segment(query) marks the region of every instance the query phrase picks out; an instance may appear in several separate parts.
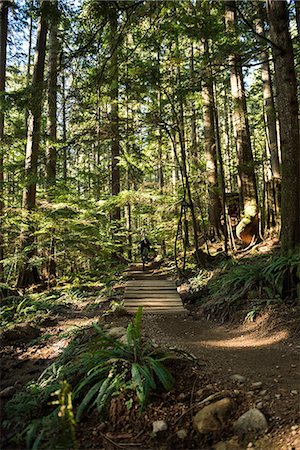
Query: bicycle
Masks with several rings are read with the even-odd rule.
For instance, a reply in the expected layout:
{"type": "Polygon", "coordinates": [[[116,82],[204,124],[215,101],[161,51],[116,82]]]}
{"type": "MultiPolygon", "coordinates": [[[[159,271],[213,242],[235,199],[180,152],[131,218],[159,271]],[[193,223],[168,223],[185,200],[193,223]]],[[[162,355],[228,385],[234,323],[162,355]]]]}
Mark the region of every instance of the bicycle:
{"type": "Polygon", "coordinates": [[[143,268],[143,271],[145,271],[145,265],[147,262],[148,261],[149,249],[148,247],[144,247],[141,251],[141,255],[143,268]]]}

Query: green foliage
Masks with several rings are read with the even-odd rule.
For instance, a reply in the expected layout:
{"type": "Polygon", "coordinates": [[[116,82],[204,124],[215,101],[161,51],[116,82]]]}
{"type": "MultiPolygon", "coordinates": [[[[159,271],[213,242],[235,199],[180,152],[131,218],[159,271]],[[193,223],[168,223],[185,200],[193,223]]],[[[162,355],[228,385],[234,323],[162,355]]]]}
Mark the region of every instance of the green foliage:
{"type": "MultiPolygon", "coordinates": [[[[98,325],[93,325],[100,335],[99,346],[101,348],[92,353],[92,366],[87,375],[75,388],[75,398],[83,398],[77,412],[78,421],[88,408],[97,407],[100,414],[112,395],[117,395],[122,392],[130,391],[134,391],[141,406],[144,407],[148,402],[151,391],[162,387],[167,390],[171,389],[173,378],[162,362],[175,357],[173,355],[164,353],[160,349],[156,349],[149,343],[143,341],[141,335],[141,328],[142,308],[140,308],[135,317],[133,323],[129,324],[127,329],[126,342],[121,342],[114,338],[109,337],[98,325]]],[[[89,359],[89,354],[85,356],[89,359]]]]}
{"type": "MultiPolygon", "coordinates": [[[[271,259],[261,258],[255,258],[250,262],[244,263],[240,261],[234,264],[230,263],[225,268],[218,278],[213,280],[209,287],[210,293],[213,297],[221,293],[225,297],[233,299],[239,299],[245,297],[249,291],[253,289],[257,291],[258,298],[283,298],[285,286],[284,282],[287,276],[295,272],[300,260],[299,254],[292,257],[277,256],[271,259]]],[[[294,296],[295,292],[289,292],[290,296],[294,296]]]]}
{"type": "Polygon", "coordinates": [[[300,260],[300,255],[295,255],[291,257],[278,256],[276,257],[258,257],[237,262],[227,262],[213,272],[204,270],[200,271],[198,275],[190,280],[192,292],[200,292],[204,289],[208,292],[208,296],[205,300],[204,306],[216,316],[221,314],[223,318],[228,318],[232,313],[238,309],[249,309],[245,314],[248,320],[254,320],[261,308],[274,302],[277,303],[286,299],[286,298],[293,299],[297,298],[296,288],[297,284],[296,277],[296,273],[300,260]]]}
{"type": "Polygon", "coordinates": [[[68,307],[67,303],[59,293],[55,293],[41,293],[27,294],[23,296],[10,296],[1,300],[0,313],[0,329],[14,323],[31,322],[37,324],[50,317],[52,318],[57,314],[68,307]]]}
{"type": "Polygon", "coordinates": [[[50,449],[67,449],[69,448],[76,449],[77,445],[75,432],[76,422],[73,412],[72,393],[70,385],[65,381],[60,382],[59,389],[51,393],[51,397],[57,397],[57,400],[53,400],[49,405],[58,405],[50,414],[34,421],[28,426],[26,433],[26,448],[33,450],[36,450],[44,448],[50,449]]]}
{"type": "Polygon", "coordinates": [[[165,351],[144,340],[141,335],[142,317],[142,308],[140,308],[133,321],[127,328],[126,339],[120,340],[109,336],[100,326],[96,325],[86,333],[84,330],[75,331],[73,340],[58,360],[45,370],[37,380],[29,383],[25,389],[15,395],[6,405],[6,414],[7,418],[2,425],[8,430],[20,430],[14,434],[13,443],[18,444],[27,437],[27,446],[32,449],[45,448],[49,449],[64,448],[70,448],[70,442],[75,442],[75,424],[89,409],[96,408],[103,416],[112,396],[121,394],[127,408],[131,408],[133,404],[139,403],[143,409],[150,400],[151,393],[155,390],[170,390],[173,383],[173,378],[166,366],[166,362],[177,357],[176,350],[165,351]],[[72,408],[76,409],[76,421],[72,408]],[[75,386],[72,394],[70,385],[75,386]]]}

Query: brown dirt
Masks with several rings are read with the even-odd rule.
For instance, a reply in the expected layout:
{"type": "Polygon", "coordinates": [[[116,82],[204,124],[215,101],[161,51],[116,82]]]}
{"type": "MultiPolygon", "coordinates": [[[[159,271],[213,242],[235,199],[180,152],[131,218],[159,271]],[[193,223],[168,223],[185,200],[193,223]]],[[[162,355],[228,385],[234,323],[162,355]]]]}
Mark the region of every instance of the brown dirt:
{"type": "MultiPolygon", "coordinates": [[[[273,323],[273,312],[267,311],[256,322],[223,326],[192,315],[185,317],[172,315],[164,316],[145,315],[143,319],[144,334],[160,345],[177,347],[189,352],[196,356],[198,363],[190,362],[186,365],[179,365],[171,367],[177,378],[177,383],[173,391],[167,394],[159,393],[143,414],[135,410],[129,413],[115,400],[115,404],[111,406],[110,421],[103,423],[95,412],[78,426],[79,445],[81,449],[92,448],[102,449],[124,448],[128,446],[135,448],[183,449],[196,448],[200,450],[211,449],[216,442],[232,438],[230,430],[224,431],[222,435],[201,437],[193,431],[192,423],[193,407],[198,394],[201,399],[216,392],[225,391],[230,395],[236,395],[240,406],[237,413],[244,412],[251,407],[258,406],[268,419],[269,427],[268,433],[257,441],[231,442],[232,447],[222,447],[241,449],[251,445],[256,449],[267,450],[285,450],[300,449],[300,413],[299,409],[300,375],[299,343],[296,338],[285,325],[285,321],[273,323]],[[151,434],[151,425],[153,420],[166,420],[169,424],[169,430],[156,439],[151,434]],[[229,378],[236,373],[245,377],[244,384],[238,384],[229,378]],[[176,436],[176,431],[183,428],[188,432],[187,438],[182,441],[176,436]],[[259,381],[263,384],[259,390],[252,389],[251,384],[259,381]]],[[[101,311],[89,312],[86,307],[88,303],[84,302],[78,309],[61,318],[55,326],[45,326],[42,331],[43,335],[51,334],[50,338],[33,345],[8,345],[1,351],[4,359],[1,389],[13,385],[18,389],[27,381],[38,376],[62,351],[68,345],[70,338],[64,336],[65,332],[76,326],[85,326],[102,316],[101,311]]],[[[102,318],[114,326],[127,324],[131,318],[114,315],[102,318]]]]}

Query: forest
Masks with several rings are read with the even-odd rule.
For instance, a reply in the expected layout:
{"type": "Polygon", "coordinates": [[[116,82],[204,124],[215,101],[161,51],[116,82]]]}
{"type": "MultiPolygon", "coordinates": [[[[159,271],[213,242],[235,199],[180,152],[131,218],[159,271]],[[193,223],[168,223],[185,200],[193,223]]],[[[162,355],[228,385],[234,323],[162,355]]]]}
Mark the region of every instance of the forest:
{"type": "Polygon", "coordinates": [[[0,404],[2,449],[96,449],[135,448],[236,450],[250,448],[281,450],[300,448],[300,369],[299,365],[300,231],[300,0],[0,0],[0,314],[1,352],[0,404]],[[142,249],[144,237],[150,243],[145,254],[142,249]]]}

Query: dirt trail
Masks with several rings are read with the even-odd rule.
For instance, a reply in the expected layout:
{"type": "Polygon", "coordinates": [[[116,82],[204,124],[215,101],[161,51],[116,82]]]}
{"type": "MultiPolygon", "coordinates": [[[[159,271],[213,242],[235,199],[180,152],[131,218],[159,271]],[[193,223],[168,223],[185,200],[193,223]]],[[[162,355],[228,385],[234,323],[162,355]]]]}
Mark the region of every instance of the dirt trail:
{"type": "MultiPolygon", "coordinates": [[[[213,382],[217,380],[216,387],[222,385],[223,389],[233,390],[237,388],[247,396],[250,407],[256,407],[262,410],[269,421],[271,435],[265,437],[266,445],[262,444],[262,448],[300,449],[300,342],[290,336],[289,330],[283,325],[274,326],[271,313],[266,313],[261,318],[254,322],[249,322],[239,325],[222,326],[199,317],[176,315],[144,315],[143,322],[143,327],[148,337],[160,345],[175,346],[195,355],[200,362],[203,374],[213,382]],[[238,379],[244,381],[237,383],[235,375],[239,375],[238,379]]],[[[150,266],[146,275],[148,280],[154,280],[159,276],[160,280],[164,275],[158,270],[152,270],[150,266]]],[[[129,271],[129,277],[141,281],[146,278],[139,272],[139,268],[135,266],[135,271],[129,271]]]]}
{"type": "Polygon", "coordinates": [[[300,375],[299,341],[289,336],[289,330],[282,328],[274,332],[268,329],[268,319],[267,314],[257,322],[240,325],[221,326],[203,319],[195,320],[191,315],[184,319],[179,316],[171,316],[167,318],[163,316],[144,316],[144,329],[149,337],[158,344],[176,346],[195,355],[199,360],[202,367],[201,371],[214,384],[214,380],[225,389],[238,389],[245,393],[249,401],[249,406],[260,408],[268,419],[270,426],[270,434],[265,436],[262,440],[261,449],[300,449],[300,375]],[[232,379],[232,375],[239,375],[245,378],[244,382],[238,383],[232,379]],[[259,383],[259,389],[253,387],[253,383],[259,383]]]}
{"type": "MultiPolygon", "coordinates": [[[[268,327],[269,319],[267,313],[256,322],[239,325],[222,326],[199,317],[178,315],[158,315],[146,314],[143,318],[143,332],[156,343],[161,345],[176,346],[193,354],[199,359],[202,378],[208,380],[212,387],[231,390],[238,389],[244,393],[248,399],[250,407],[258,407],[266,416],[270,425],[269,432],[262,440],[261,449],[280,449],[285,450],[300,449],[300,351],[300,343],[294,338],[290,336],[289,331],[282,326],[278,328],[268,327]],[[232,379],[233,374],[244,377],[244,381],[238,383],[232,379]],[[259,383],[255,388],[252,383],[259,383]]],[[[101,311],[88,311],[89,299],[75,311],[71,311],[54,325],[43,328],[43,336],[51,336],[34,345],[12,346],[3,349],[4,363],[2,367],[4,374],[1,384],[1,388],[17,383],[23,384],[30,379],[35,378],[60,354],[70,341],[70,336],[65,334],[75,326],[85,326],[96,321],[102,316],[101,311]]],[[[132,317],[113,315],[104,319],[114,326],[121,325],[126,326],[132,317]]]]}

